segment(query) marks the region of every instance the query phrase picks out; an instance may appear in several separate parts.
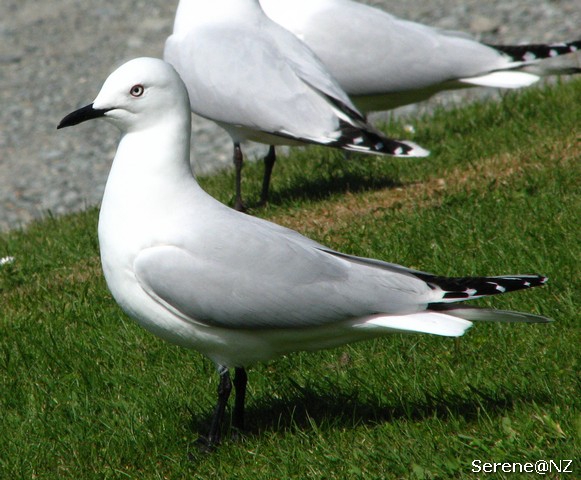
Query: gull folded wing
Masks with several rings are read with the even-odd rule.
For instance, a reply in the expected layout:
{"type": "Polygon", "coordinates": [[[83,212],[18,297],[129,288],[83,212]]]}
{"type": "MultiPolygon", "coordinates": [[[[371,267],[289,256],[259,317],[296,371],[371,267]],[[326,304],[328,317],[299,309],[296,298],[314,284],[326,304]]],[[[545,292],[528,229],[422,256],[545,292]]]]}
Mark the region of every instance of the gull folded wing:
{"type": "Polygon", "coordinates": [[[389,271],[370,265],[358,265],[308,245],[282,241],[262,248],[257,256],[232,255],[222,252],[197,254],[176,246],[159,246],[142,250],[134,261],[135,274],[142,288],[153,298],[185,319],[217,327],[240,329],[255,329],[312,327],[382,314],[407,314],[422,310],[429,300],[430,290],[423,281],[396,271],[389,271]]]}

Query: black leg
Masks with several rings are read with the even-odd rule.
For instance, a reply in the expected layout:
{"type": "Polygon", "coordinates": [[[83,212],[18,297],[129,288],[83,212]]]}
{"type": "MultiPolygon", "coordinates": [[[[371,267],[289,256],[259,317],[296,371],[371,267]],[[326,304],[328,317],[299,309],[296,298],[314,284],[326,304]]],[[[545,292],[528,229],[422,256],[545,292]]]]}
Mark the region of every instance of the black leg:
{"type": "Polygon", "coordinates": [[[207,449],[211,450],[220,443],[221,435],[221,431],[225,410],[232,388],[229,371],[226,367],[219,366],[218,371],[220,375],[220,381],[217,392],[218,394],[218,400],[213,413],[210,429],[206,439],[202,437],[197,441],[207,449]]]}
{"type": "Polygon", "coordinates": [[[241,175],[243,164],[243,156],[239,142],[234,144],[233,162],[235,167],[236,177],[236,193],[234,207],[237,211],[245,212],[246,208],[244,204],[242,199],[241,188],[241,175]]]}
{"type": "Polygon", "coordinates": [[[268,201],[269,195],[269,188],[272,171],[276,160],[276,156],[275,147],[271,145],[269,148],[268,152],[264,159],[264,166],[265,164],[262,189],[260,203],[261,205],[265,205],[268,201]]]}
{"type": "Polygon", "coordinates": [[[239,431],[243,431],[244,427],[244,416],[245,400],[247,380],[247,375],[244,368],[235,368],[234,386],[236,391],[232,423],[233,428],[239,431]]]}

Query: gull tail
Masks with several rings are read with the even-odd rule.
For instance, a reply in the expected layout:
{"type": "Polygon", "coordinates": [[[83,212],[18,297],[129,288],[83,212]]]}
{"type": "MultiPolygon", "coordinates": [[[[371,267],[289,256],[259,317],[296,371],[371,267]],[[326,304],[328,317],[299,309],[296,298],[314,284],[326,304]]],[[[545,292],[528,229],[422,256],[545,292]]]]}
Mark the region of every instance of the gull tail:
{"type": "Polygon", "coordinates": [[[530,86],[540,80],[540,76],[536,74],[527,72],[511,70],[505,71],[498,71],[480,76],[461,79],[460,82],[482,87],[500,88],[509,89],[516,89],[530,86]]]}
{"type": "Polygon", "coordinates": [[[375,315],[363,319],[353,326],[358,329],[372,330],[377,329],[386,330],[392,333],[420,333],[451,337],[456,337],[461,336],[472,326],[471,322],[456,315],[450,315],[444,313],[429,311],[418,312],[418,313],[402,315],[375,315]]]}
{"type": "Polygon", "coordinates": [[[472,322],[491,322],[514,323],[518,322],[523,323],[549,323],[553,321],[552,319],[538,315],[520,312],[500,310],[453,304],[431,304],[430,311],[455,317],[472,322]]]}

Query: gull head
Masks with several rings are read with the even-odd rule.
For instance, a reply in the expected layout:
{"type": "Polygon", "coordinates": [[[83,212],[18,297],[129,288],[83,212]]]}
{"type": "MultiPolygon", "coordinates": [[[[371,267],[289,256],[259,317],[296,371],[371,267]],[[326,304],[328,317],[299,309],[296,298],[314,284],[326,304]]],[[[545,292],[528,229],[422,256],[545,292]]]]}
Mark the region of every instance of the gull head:
{"type": "Polygon", "coordinates": [[[159,59],[142,57],[132,60],[124,64],[116,70],[107,78],[94,102],[71,113],[63,118],[59,124],[58,129],[79,124],[88,120],[101,117],[108,119],[127,132],[145,129],[171,118],[181,118],[184,114],[188,120],[190,116],[188,93],[185,86],[176,71],[167,63],[159,59]]]}

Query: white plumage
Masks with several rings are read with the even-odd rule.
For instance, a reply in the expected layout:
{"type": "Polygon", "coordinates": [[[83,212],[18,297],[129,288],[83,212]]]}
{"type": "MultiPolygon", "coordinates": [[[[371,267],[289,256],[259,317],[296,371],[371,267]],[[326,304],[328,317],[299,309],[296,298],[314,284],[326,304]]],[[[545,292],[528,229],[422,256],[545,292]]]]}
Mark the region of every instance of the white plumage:
{"type": "MultiPolygon", "coordinates": [[[[396,332],[415,332],[449,336],[461,336],[474,320],[545,322],[545,318],[527,314],[454,307],[453,302],[499,293],[498,285],[507,291],[541,285],[546,279],[537,275],[475,278],[444,278],[377,260],[360,258],[336,252],[289,229],[229,209],[200,189],[189,167],[190,115],[187,89],[173,68],[159,59],[141,58],[126,63],[110,75],[93,103],[63,118],[58,128],[70,126],[99,116],[110,120],[124,131],[108,178],[100,213],[98,231],[102,264],[107,284],[118,304],[143,327],[171,342],[200,351],[220,366],[223,390],[230,384],[227,367],[235,367],[242,376],[244,366],[298,350],[316,350],[396,332]]],[[[218,441],[220,416],[209,436],[210,444],[218,441]]],[[[218,411],[223,411],[228,395],[220,397],[218,411]]],[[[240,427],[242,411],[236,412],[236,421],[240,427]]]]}

